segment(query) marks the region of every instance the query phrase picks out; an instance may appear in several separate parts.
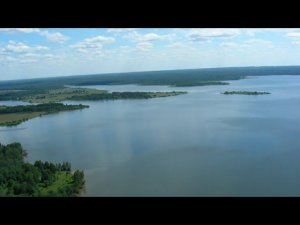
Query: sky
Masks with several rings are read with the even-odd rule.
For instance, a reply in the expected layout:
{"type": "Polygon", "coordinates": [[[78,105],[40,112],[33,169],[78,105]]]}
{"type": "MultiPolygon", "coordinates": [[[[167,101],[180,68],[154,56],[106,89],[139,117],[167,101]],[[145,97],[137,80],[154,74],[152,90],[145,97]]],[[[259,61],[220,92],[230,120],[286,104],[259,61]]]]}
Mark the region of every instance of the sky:
{"type": "Polygon", "coordinates": [[[0,80],[9,80],[60,76],[140,71],[225,67],[258,66],[300,65],[300,29],[283,28],[279,29],[238,29],[234,28],[210,29],[195,28],[191,29],[141,28],[113,28],[109,29],[99,28],[72,29],[68,28],[59,29],[19,28],[0,28],[0,80]]]}

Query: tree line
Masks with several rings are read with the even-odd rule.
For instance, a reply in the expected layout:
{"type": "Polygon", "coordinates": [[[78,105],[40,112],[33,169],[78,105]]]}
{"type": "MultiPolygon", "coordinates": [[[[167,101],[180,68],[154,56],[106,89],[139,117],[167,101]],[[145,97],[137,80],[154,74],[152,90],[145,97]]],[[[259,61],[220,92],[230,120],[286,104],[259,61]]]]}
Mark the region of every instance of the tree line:
{"type": "Polygon", "coordinates": [[[23,148],[20,143],[11,143],[13,144],[4,145],[0,144],[0,196],[77,196],[83,187],[84,183],[84,175],[83,171],[76,170],[73,174],[71,171],[71,164],[68,162],[59,163],[55,164],[50,162],[38,160],[33,164],[24,161],[24,159],[27,155],[27,153],[23,148]],[[59,176],[70,178],[71,182],[65,182],[55,189],[50,192],[45,191],[55,183],[59,176]]]}
{"type": "Polygon", "coordinates": [[[65,105],[61,103],[44,103],[46,104],[28,105],[8,106],[1,107],[0,110],[0,114],[14,113],[29,112],[44,112],[49,113],[61,111],[72,110],[85,108],[89,107],[81,104],[79,105],[65,105]]]}
{"type": "MultiPolygon", "coordinates": [[[[108,100],[127,99],[145,99],[152,98],[156,97],[155,92],[110,92],[112,93],[108,93],[90,94],[82,96],[75,96],[75,95],[69,98],[69,100],[108,100]]],[[[159,94],[166,94],[166,96],[176,94],[177,92],[163,92],[159,92],[159,94]]],[[[179,93],[181,93],[182,92],[178,92],[179,93]]]]}

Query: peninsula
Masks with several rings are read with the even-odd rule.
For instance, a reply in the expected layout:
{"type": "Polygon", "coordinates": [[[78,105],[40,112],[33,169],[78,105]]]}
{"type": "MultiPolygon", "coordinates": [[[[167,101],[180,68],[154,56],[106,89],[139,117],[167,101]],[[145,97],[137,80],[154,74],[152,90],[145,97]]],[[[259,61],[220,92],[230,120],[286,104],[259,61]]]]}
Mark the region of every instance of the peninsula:
{"type": "Polygon", "coordinates": [[[46,89],[22,90],[8,90],[0,92],[0,101],[11,100],[15,100],[27,102],[32,103],[54,103],[63,101],[68,100],[75,100],[73,101],[82,100],[105,100],[128,99],[144,99],[161,97],[165,97],[174,96],[188,93],[184,91],[160,92],[113,92],[111,93],[105,90],[101,90],[86,88],[71,88],[63,87],[65,88],[50,89],[52,88],[46,89]]]}
{"type": "Polygon", "coordinates": [[[33,118],[36,117],[48,114],[56,113],[62,111],[67,111],[87,108],[90,106],[80,104],[78,105],[70,105],[59,103],[46,103],[48,104],[29,105],[7,106],[0,106],[0,126],[14,126],[18,125],[23,122],[33,118]]]}

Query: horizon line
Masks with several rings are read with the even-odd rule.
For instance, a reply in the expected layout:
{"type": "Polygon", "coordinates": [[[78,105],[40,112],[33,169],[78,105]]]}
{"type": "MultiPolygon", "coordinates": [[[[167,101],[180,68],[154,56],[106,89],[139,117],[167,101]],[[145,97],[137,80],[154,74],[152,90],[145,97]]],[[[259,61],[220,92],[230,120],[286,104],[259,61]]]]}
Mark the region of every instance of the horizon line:
{"type": "Polygon", "coordinates": [[[173,69],[153,70],[134,71],[122,72],[118,72],[100,73],[84,74],[68,75],[64,75],[41,77],[37,77],[20,79],[2,80],[0,80],[0,84],[2,82],[9,82],[31,80],[38,80],[56,78],[63,78],[72,77],[87,76],[106,75],[122,74],[137,73],[157,72],[164,71],[171,71],[190,70],[198,70],[213,69],[232,68],[240,68],[259,67],[300,67],[300,65],[280,65],[276,66],[233,66],[213,67],[193,68],[177,69],[173,69]]]}

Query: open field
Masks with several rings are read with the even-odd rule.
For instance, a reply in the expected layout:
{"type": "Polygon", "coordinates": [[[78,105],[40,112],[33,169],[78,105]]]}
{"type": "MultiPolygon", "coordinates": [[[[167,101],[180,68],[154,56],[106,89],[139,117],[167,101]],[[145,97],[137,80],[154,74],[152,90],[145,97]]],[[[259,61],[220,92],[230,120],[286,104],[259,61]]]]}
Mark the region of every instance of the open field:
{"type": "Polygon", "coordinates": [[[72,174],[64,171],[58,171],[60,172],[56,172],[55,177],[56,178],[54,182],[50,185],[46,187],[41,186],[39,187],[39,191],[41,196],[51,196],[52,193],[58,193],[60,189],[62,189],[66,187],[66,186],[70,186],[71,188],[71,184],[73,180],[72,178],[72,174]]]}
{"type": "Polygon", "coordinates": [[[25,121],[42,115],[46,113],[42,112],[30,112],[28,113],[18,113],[4,114],[0,114],[0,126],[10,126],[17,125],[25,121]]]}
{"type": "Polygon", "coordinates": [[[74,110],[87,108],[90,106],[82,105],[65,105],[61,103],[49,103],[47,104],[30,105],[12,106],[0,106],[0,126],[14,126],[19,124],[29,119],[47,114],[54,113],[62,111],[74,110]]]}

